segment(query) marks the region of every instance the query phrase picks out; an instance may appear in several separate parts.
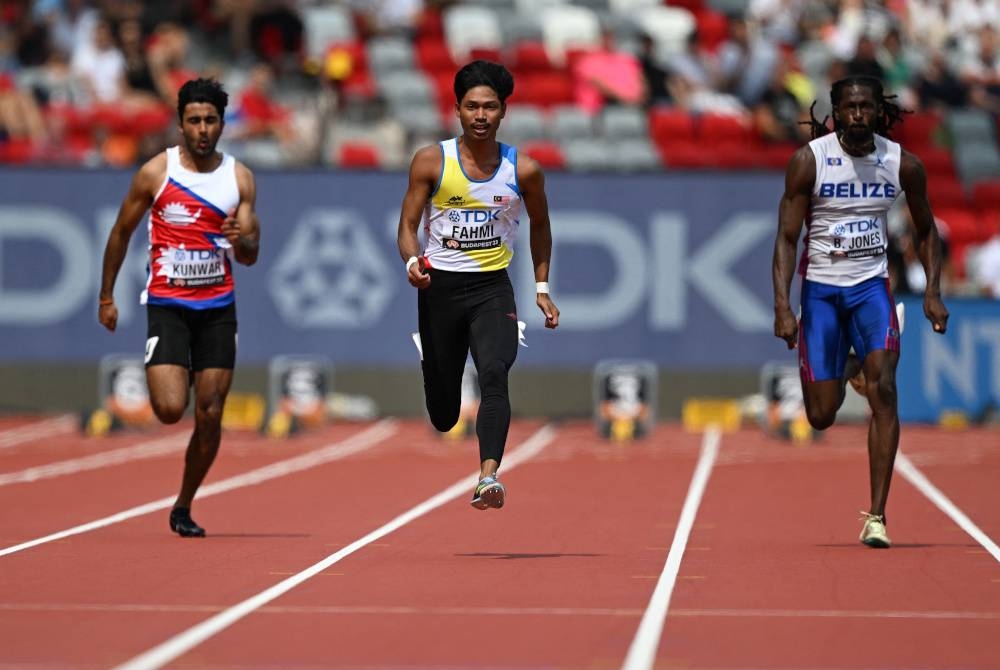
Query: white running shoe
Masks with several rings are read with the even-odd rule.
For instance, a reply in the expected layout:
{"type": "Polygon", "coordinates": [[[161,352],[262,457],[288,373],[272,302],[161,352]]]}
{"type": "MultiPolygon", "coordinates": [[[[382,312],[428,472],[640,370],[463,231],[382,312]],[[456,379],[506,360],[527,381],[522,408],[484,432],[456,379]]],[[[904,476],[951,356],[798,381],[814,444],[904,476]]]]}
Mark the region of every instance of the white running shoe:
{"type": "Polygon", "coordinates": [[[889,548],[891,545],[891,541],[886,532],[884,516],[880,515],[876,515],[861,511],[861,518],[864,522],[863,528],[859,538],[862,543],[870,547],[877,548],[889,548]]]}

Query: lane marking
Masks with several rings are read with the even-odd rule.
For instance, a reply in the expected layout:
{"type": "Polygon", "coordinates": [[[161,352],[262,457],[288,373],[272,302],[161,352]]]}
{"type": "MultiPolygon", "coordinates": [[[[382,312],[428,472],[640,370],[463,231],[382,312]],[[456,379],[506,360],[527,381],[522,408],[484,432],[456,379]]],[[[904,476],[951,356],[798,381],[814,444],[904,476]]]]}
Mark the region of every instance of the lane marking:
{"type": "Polygon", "coordinates": [[[707,483],[718,454],[722,431],[716,426],[709,426],[705,431],[700,454],[681,513],[674,536],[664,567],[628,652],[622,670],[652,670],[673,589],[676,582],[683,554],[707,483]]]}
{"type": "Polygon", "coordinates": [[[962,529],[974,539],[993,556],[996,561],[1000,562],[1000,547],[966,515],[918,469],[904,453],[898,452],[895,463],[895,469],[962,529]]]}
{"type": "MultiPolygon", "coordinates": [[[[302,571],[186,630],[118,666],[115,670],[151,670],[160,668],[183,655],[203,642],[306,581],[359,550],[460,496],[470,494],[473,484],[468,476],[464,478],[380,527],[302,571]]],[[[523,444],[504,461],[503,473],[507,472],[536,455],[555,438],[556,431],[552,426],[545,425],[528,438],[523,444]]]]}
{"type": "Polygon", "coordinates": [[[174,452],[186,447],[189,440],[190,430],[134,445],[81,457],[28,468],[24,470],[0,474],[0,486],[21,483],[25,483],[107,467],[131,461],[157,457],[174,452]]]}
{"type": "MultiPolygon", "coordinates": [[[[436,606],[420,607],[404,605],[352,606],[293,606],[265,605],[255,611],[260,614],[289,615],[419,615],[456,615],[460,616],[499,615],[603,616],[637,618],[644,612],[637,608],[551,607],[504,607],[436,606]]],[[[675,617],[784,618],[949,620],[1000,620],[1000,611],[974,611],[828,610],[727,609],[689,609],[676,608],[669,613],[675,617]]],[[[0,603],[0,611],[17,612],[170,613],[220,613],[228,608],[224,605],[66,603],[0,603]]]]}
{"type": "MultiPolygon", "coordinates": [[[[241,488],[258,484],[274,479],[313,468],[363,451],[383,441],[395,433],[397,428],[392,420],[387,419],[341,441],[333,443],[310,452],[278,462],[204,486],[198,491],[197,500],[241,488]]],[[[125,510],[121,512],[42,537],[1,549],[0,557],[5,556],[40,545],[98,529],[171,507],[176,499],[174,495],[125,510]]]]}
{"type": "Polygon", "coordinates": [[[31,441],[41,439],[71,432],[78,427],[78,418],[70,414],[64,414],[58,416],[45,419],[0,432],[0,449],[10,448],[31,441]]]}

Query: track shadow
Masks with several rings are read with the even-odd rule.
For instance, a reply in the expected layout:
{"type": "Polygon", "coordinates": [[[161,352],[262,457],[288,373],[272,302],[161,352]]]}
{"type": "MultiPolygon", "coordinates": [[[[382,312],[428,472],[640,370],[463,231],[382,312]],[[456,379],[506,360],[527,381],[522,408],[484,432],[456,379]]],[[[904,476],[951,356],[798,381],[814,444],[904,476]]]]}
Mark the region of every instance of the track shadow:
{"type": "Polygon", "coordinates": [[[587,553],[514,553],[492,552],[477,552],[473,553],[461,553],[455,554],[455,556],[466,557],[487,558],[504,560],[527,559],[552,558],[575,557],[596,557],[605,556],[605,554],[587,553]]]}
{"type": "MultiPolygon", "coordinates": [[[[936,548],[977,548],[981,546],[973,543],[893,543],[891,549],[913,549],[936,548]]],[[[835,543],[817,544],[813,546],[828,548],[850,548],[852,549],[864,546],[859,542],[852,543],[835,543]]]]}
{"type": "Polygon", "coordinates": [[[209,539],[214,538],[303,538],[312,537],[312,534],[306,533],[213,533],[209,532],[206,537],[209,539]]]}

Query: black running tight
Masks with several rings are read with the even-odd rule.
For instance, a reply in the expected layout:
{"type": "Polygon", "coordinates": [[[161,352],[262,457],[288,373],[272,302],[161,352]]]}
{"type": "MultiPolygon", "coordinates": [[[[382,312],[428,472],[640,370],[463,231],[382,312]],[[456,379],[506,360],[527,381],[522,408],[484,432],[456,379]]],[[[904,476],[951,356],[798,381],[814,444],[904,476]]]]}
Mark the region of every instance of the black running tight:
{"type": "Polygon", "coordinates": [[[428,289],[418,291],[418,317],[423,356],[422,366],[427,410],[434,428],[442,432],[451,429],[459,418],[461,402],[461,384],[467,358],[470,351],[477,371],[481,397],[476,423],[481,462],[488,459],[501,461],[511,418],[508,385],[508,373],[516,358],[518,341],[517,317],[512,288],[506,270],[487,272],[452,272],[429,269],[432,280],[428,289]]]}

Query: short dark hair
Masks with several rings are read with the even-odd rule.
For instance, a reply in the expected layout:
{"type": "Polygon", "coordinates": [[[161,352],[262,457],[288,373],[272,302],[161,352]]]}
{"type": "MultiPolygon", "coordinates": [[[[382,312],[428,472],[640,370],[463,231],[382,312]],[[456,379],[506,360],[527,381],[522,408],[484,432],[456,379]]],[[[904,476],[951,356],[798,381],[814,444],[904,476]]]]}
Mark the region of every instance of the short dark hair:
{"type": "Polygon", "coordinates": [[[219,82],[213,79],[199,78],[185,82],[178,92],[178,99],[177,108],[179,121],[183,122],[184,110],[189,103],[208,103],[214,105],[221,119],[224,115],[228,100],[228,95],[219,82]]]}
{"type": "Polygon", "coordinates": [[[512,94],[514,87],[514,78],[507,68],[500,64],[484,60],[474,60],[461,68],[456,74],[454,80],[454,91],[456,98],[456,102],[461,102],[467,92],[473,88],[484,85],[493,89],[502,103],[505,104],[507,98],[512,94]]]}

